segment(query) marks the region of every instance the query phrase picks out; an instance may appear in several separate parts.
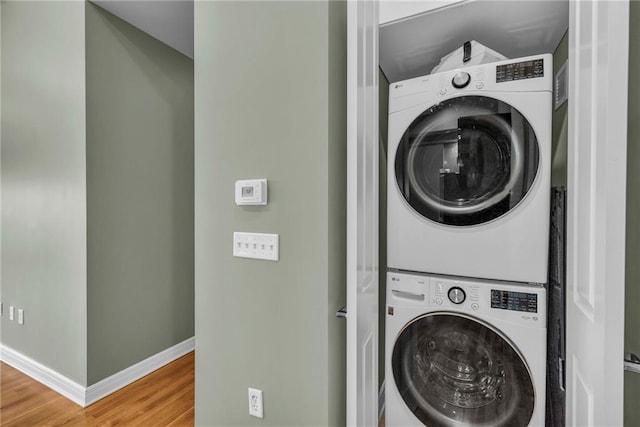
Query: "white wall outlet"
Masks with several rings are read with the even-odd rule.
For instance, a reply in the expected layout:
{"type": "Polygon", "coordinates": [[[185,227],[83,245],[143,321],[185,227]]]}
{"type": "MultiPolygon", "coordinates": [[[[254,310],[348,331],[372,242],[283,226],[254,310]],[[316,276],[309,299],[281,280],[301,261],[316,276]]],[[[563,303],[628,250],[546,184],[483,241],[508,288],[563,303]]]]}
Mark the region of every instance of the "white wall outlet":
{"type": "Polygon", "coordinates": [[[24,324],[24,310],[22,309],[18,309],[18,323],[22,325],[24,324]]]}
{"type": "Polygon", "coordinates": [[[9,313],[9,320],[13,321],[14,319],[15,314],[15,310],[14,306],[10,306],[9,313]]]}
{"type": "Polygon", "coordinates": [[[234,232],[233,237],[233,256],[238,257],[260,259],[274,261],[279,261],[279,234],[273,234],[234,232]]]}
{"type": "Polygon", "coordinates": [[[249,414],[259,418],[263,418],[263,401],[262,392],[263,391],[251,388],[248,388],[249,408],[249,414]]]}

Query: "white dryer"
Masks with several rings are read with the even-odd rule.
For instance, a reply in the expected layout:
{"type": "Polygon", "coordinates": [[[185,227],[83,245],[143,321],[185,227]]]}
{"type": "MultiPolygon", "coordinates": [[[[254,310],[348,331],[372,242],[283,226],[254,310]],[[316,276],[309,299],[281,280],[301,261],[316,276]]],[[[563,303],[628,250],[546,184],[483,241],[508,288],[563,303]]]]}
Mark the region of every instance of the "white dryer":
{"type": "Polygon", "coordinates": [[[523,282],[547,283],[550,188],[552,68],[552,56],[547,54],[480,65],[412,79],[391,84],[389,96],[388,177],[388,265],[391,269],[523,282]]]}
{"type": "Polygon", "coordinates": [[[455,279],[444,276],[417,275],[389,272],[387,276],[387,297],[385,373],[385,425],[390,427],[425,426],[466,426],[470,427],[545,426],[546,348],[546,292],[544,287],[497,281],[455,279]]]}

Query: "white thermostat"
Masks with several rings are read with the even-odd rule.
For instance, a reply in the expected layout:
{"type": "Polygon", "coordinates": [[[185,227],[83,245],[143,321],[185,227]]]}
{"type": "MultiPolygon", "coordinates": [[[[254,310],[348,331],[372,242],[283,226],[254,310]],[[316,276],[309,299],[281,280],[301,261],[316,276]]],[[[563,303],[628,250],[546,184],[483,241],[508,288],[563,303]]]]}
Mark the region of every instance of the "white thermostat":
{"type": "Polygon", "coordinates": [[[240,180],[235,182],[235,203],[238,205],[267,205],[267,179],[255,179],[253,180],[240,180]]]}

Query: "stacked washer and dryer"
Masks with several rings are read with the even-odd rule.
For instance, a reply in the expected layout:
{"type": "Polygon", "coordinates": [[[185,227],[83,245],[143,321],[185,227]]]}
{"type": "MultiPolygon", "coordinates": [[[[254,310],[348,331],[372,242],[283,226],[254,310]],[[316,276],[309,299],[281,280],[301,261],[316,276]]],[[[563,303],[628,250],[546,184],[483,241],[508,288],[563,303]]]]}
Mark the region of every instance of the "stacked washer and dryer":
{"type": "Polygon", "coordinates": [[[551,146],[552,56],[547,54],[461,68],[391,84],[389,97],[388,198],[388,264],[386,306],[386,388],[385,421],[387,426],[543,426],[545,417],[547,270],[548,265],[551,146]]]}

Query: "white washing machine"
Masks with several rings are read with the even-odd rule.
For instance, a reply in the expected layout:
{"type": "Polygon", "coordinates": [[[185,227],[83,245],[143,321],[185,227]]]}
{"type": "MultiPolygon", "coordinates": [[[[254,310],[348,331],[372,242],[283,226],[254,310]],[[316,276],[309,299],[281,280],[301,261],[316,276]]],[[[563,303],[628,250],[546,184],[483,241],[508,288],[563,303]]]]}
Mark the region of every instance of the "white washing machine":
{"type": "Polygon", "coordinates": [[[385,425],[390,427],[421,426],[514,427],[545,426],[546,342],[546,292],[545,287],[497,281],[456,279],[444,276],[422,275],[389,272],[387,276],[387,298],[385,372],[385,425]]]}
{"type": "Polygon", "coordinates": [[[412,79],[391,84],[389,96],[388,181],[388,265],[391,269],[523,282],[547,283],[550,188],[552,69],[552,56],[547,54],[480,65],[412,79]]]}

